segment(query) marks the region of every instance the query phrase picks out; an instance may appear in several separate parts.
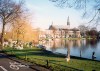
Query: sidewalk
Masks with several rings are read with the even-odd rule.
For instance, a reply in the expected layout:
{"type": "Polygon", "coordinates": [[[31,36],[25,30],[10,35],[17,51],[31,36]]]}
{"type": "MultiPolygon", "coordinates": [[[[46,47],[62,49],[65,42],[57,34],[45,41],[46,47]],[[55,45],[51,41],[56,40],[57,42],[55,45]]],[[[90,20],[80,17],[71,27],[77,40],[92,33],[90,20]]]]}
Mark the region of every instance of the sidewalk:
{"type": "Polygon", "coordinates": [[[7,58],[11,59],[12,60],[22,64],[27,65],[32,69],[38,71],[52,71],[44,67],[37,65],[36,64],[25,61],[12,56],[8,56],[7,54],[3,53],[3,54],[7,56],[7,58]]]}

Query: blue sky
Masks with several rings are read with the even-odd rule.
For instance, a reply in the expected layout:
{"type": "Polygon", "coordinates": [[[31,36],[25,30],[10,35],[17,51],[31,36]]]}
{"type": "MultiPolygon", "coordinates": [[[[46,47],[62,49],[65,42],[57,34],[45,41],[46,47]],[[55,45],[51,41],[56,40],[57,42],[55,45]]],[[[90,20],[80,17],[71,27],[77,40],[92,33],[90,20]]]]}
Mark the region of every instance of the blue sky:
{"type": "Polygon", "coordinates": [[[67,17],[69,16],[70,21],[72,29],[74,27],[76,27],[81,24],[85,22],[87,20],[82,20],[82,12],[78,10],[78,11],[74,9],[68,8],[64,8],[56,7],[54,3],[53,3],[48,0],[26,0],[26,5],[29,10],[30,10],[33,17],[32,20],[32,22],[31,22],[33,26],[33,27],[37,28],[36,27],[44,29],[48,29],[48,28],[52,23],[53,20],[53,24],[56,25],[66,25],[67,21],[67,17]]]}
{"type": "MultiPolygon", "coordinates": [[[[54,25],[66,25],[68,16],[69,16],[70,24],[71,28],[77,27],[82,24],[87,23],[85,22],[89,21],[90,18],[86,18],[82,19],[83,10],[82,12],[82,10],[78,10],[71,8],[62,8],[54,6],[57,4],[52,2],[51,2],[48,0],[25,0],[25,7],[27,7],[30,11],[30,13],[32,17],[30,18],[31,22],[30,22],[34,28],[37,28],[48,29],[49,27],[52,23],[52,21],[54,25]]],[[[88,13],[90,13],[89,15],[90,17],[93,11],[91,10],[92,11],[88,13]]],[[[93,2],[90,4],[94,4],[93,2]]],[[[99,28],[98,26],[98,30],[100,30],[99,28]]],[[[19,0],[15,0],[17,1],[19,0]]],[[[89,8],[88,10],[90,10],[89,8]]],[[[1,23],[0,25],[1,27],[1,23]]]]}

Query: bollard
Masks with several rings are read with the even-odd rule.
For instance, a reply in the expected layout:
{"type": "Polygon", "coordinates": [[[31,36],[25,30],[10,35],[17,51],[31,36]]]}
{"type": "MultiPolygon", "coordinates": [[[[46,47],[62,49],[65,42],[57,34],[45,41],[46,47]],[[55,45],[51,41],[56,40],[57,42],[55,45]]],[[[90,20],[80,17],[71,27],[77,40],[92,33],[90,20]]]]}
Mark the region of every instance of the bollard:
{"type": "Polygon", "coordinates": [[[27,54],[25,54],[25,60],[27,60],[27,54]]]}
{"type": "Polygon", "coordinates": [[[13,55],[13,50],[11,50],[11,55],[13,55]]]}
{"type": "Polygon", "coordinates": [[[49,60],[46,60],[47,64],[47,68],[49,65],[49,60]]]}

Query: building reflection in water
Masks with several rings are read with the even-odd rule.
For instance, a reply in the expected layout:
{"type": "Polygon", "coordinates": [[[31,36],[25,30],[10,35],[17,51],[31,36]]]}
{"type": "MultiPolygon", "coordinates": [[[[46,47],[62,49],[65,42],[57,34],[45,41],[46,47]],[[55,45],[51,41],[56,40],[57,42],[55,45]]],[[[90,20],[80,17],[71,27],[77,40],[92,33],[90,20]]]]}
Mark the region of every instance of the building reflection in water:
{"type": "Polygon", "coordinates": [[[63,46],[67,48],[67,52],[66,59],[68,63],[70,60],[70,48],[72,47],[73,43],[72,44],[71,40],[65,40],[65,46],[63,46]]]}
{"type": "Polygon", "coordinates": [[[84,54],[87,49],[92,48],[96,48],[97,46],[96,47],[97,43],[97,40],[84,40],[86,39],[82,40],[81,39],[73,40],[69,40],[65,39],[67,40],[63,39],[52,39],[54,40],[50,39],[49,41],[40,41],[39,43],[47,47],[46,49],[52,51],[52,52],[56,52],[57,48],[58,50],[59,48],[59,52],[63,54],[63,52],[61,51],[60,50],[61,49],[65,50],[64,49],[68,50],[66,52],[66,58],[69,62],[70,58],[70,54],[73,53],[78,53],[81,58],[83,53],[84,54]],[[78,51],[75,51],[76,48],[78,51]],[[90,48],[90,46],[91,46],[91,47],[90,48]]]}

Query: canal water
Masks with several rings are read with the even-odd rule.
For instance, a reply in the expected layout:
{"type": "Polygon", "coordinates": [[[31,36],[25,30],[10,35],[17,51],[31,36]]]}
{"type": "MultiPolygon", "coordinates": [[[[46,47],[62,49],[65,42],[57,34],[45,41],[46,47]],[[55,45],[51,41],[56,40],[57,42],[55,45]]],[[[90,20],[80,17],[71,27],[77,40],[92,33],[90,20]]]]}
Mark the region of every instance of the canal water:
{"type": "Polygon", "coordinates": [[[44,45],[46,48],[45,49],[54,53],[60,53],[66,55],[67,55],[67,52],[69,52],[71,56],[75,56],[85,58],[92,59],[92,55],[94,51],[95,52],[94,56],[96,57],[95,60],[99,60],[100,62],[100,41],[98,40],[84,40],[86,39],[82,40],[78,39],[76,40],[72,40],[58,39],[55,39],[51,40],[44,40],[39,42],[39,44],[44,45]]]}

